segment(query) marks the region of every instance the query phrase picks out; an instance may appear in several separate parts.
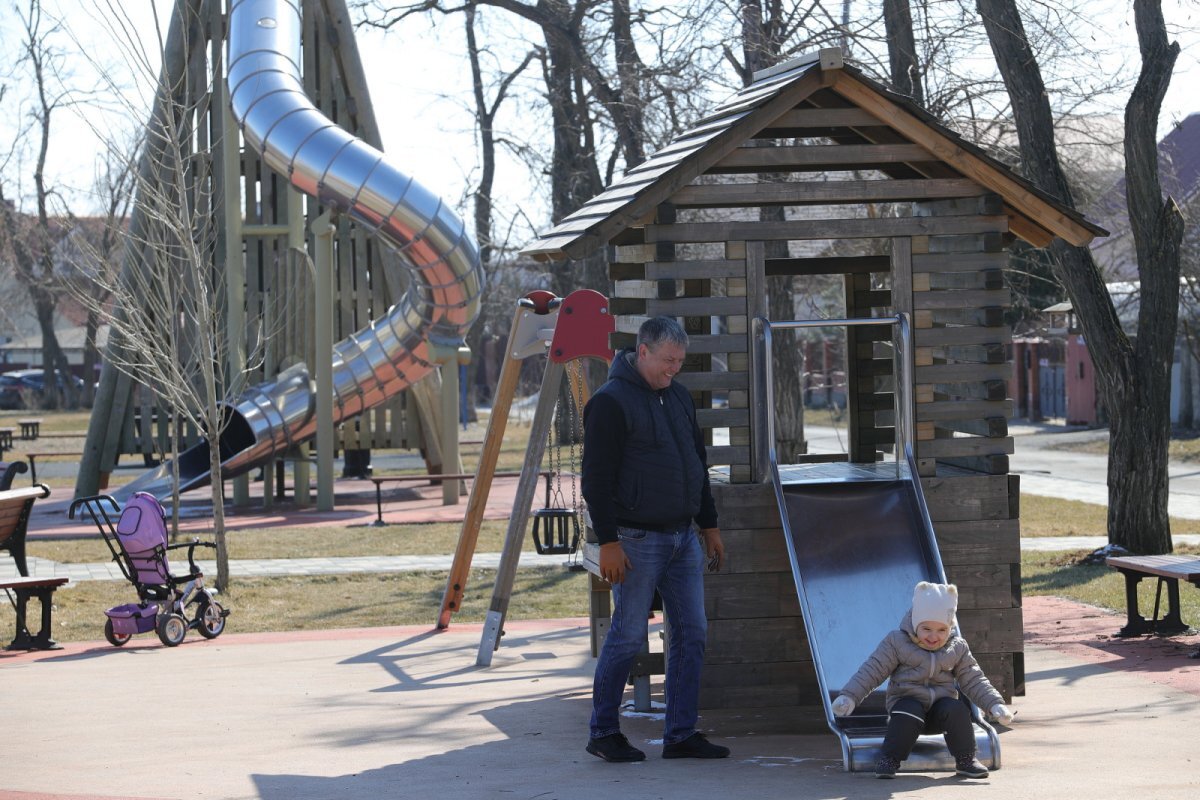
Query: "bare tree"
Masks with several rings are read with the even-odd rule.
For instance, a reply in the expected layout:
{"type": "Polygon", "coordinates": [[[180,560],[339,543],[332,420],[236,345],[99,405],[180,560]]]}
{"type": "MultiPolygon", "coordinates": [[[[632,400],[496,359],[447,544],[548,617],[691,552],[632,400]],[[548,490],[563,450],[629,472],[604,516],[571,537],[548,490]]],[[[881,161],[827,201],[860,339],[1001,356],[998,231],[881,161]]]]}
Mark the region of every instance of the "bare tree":
{"type": "Polygon", "coordinates": [[[85,382],[81,392],[82,406],[91,407],[95,392],[95,375],[100,363],[98,336],[102,318],[100,309],[109,307],[112,297],[105,289],[116,277],[124,250],[124,231],[133,197],[135,169],[140,137],[133,137],[126,141],[110,141],[97,165],[94,187],[95,196],[103,201],[97,238],[71,259],[82,268],[81,276],[87,283],[76,288],[76,296],[82,290],[89,300],[86,309],[83,367],[85,382]]]}
{"type": "Polygon", "coordinates": [[[924,105],[924,91],[918,59],[909,0],[883,0],[883,14],[888,47],[891,83],[897,92],[911,97],[916,103],[924,105]]]}
{"type": "Polygon", "coordinates": [[[32,178],[36,211],[28,222],[22,220],[14,198],[10,198],[0,178],[0,222],[12,253],[16,276],[28,293],[42,337],[42,360],[44,380],[41,402],[46,409],[58,408],[60,400],[73,408],[79,400],[66,357],[58,341],[55,322],[62,287],[56,267],[56,245],[64,233],[63,226],[51,216],[51,204],[56,194],[47,177],[47,162],[55,112],[71,102],[69,92],[54,82],[55,65],[62,57],[50,41],[59,31],[58,26],[48,20],[39,0],[29,0],[24,8],[15,8],[23,35],[21,62],[28,70],[32,81],[32,132],[36,148],[32,178]]]}
{"type": "MultiPolygon", "coordinates": [[[[98,273],[96,289],[79,299],[111,325],[105,359],[106,375],[117,370],[151,390],[172,415],[167,451],[171,458],[173,494],[172,529],[178,530],[179,455],[186,427],[198,432],[206,441],[218,570],[216,585],[221,590],[229,587],[228,554],[226,547],[219,439],[226,422],[221,400],[239,395],[261,362],[261,351],[248,353],[243,371],[230,371],[228,353],[232,346],[220,313],[220,299],[224,294],[225,272],[214,268],[217,231],[222,215],[207,152],[195,149],[197,125],[207,118],[215,69],[208,61],[203,34],[205,0],[185,0],[175,5],[165,37],[158,31],[163,64],[159,73],[146,73],[149,64],[140,64],[141,76],[154,83],[154,99],[134,180],[135,202],[124,236],[124,262],[118,274],[98,273]],[[110,294],[112,303],[97,303],[97,299],[110,294]]],[[[130,27],[121,6],[109,2],[107,9],[115,21],[114,37],[130,27]]],[[[260,343],[269,339],[269,330],[248,338],[260,343]]],[[[129,107],[130,116],[140,115],[140,109],[129,107]]],[[[126,42],[132,51],[139,45],[126,42]]]]}
{"type": "MultiPolygon", "coordinates": [[[[1177,44],[1169,44],[1158,0],[1134,0],[1135,17],[1143,69],[1126,109],[1126,175],[1128,207],[1137,247],[1141,292],[1136,339],[1131,341],[1121,327],[1116,310],[1089,250],[1055,242],[1051,247],[1056,273],[1066,288],[1089,345],[1110,419],[1108,532],[1110,542],[1138,553],[1164,553],[1172,550],[1167,510],[1170,376],[1179,300],[1179,250],[1183,227],[1178,208],[1169,197],[1164,204],[1159,181],[1155,131],[1162,101],[1179,51],[1177,44]]],[[[1008,91],[1019,134],[1023,170],[1037,185],[1070,206],[1074,204],[1072,191],[1059,161],[1049,101],[1014,0],[976,0],[1008,91]]]]}

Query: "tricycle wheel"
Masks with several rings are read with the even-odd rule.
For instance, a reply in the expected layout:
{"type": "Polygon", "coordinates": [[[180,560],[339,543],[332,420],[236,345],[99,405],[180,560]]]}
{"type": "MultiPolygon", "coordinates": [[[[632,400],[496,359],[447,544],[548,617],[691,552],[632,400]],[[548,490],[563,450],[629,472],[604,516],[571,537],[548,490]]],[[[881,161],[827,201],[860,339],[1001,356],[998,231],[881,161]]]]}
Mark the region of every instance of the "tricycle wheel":
{"type": "Polygon", "coordinates": [[[163,644],[169,647],[177,646],[184,640],[188,626],[184,617],[176,613],[162,615],[157,619],[156,630],[163,644]]]}
{"type": "Polygon", "coordinates": [[[104,634],[107,641],[115,647],[120,647],[126,644],[131,638],[131,634],[120,634],[115,632],[112,620],[107,618],[105,625],[104,634]]]}
{"type": "Polygon", "coordinates": [[[197,610],[194,625],[203,638],[214,639],[224,631],[226,613],[221,605],[215,601],[210,601],[201,604],[197,610]]]}

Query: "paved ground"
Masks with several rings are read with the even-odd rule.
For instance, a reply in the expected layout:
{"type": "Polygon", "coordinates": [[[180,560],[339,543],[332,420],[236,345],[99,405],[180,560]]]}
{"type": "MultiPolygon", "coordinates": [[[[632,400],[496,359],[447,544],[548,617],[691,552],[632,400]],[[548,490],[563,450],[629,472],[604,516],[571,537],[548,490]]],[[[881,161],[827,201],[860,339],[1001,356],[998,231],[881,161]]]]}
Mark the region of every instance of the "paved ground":
{"type": "MultiPolygon", "coordinates": [[[[907,774],[890,783],[843,772],[835,739],[831,734],[799,735],[783,731],[771,710],[703,714],[700,725],[733,750],[733,758],[715,763],[661,761],[661,716],[626,714],[623,729],[651,758],[636,765],[609,765],[583,753],[592,667],[583,620],[510,623],[503,646],[488,669],[473,666],[481,630],[476,626],[457,626],[443,634],[415,627],[250,636],[230,634],[212,642],[192,641],[170,650],[150,640],[119,650],[100,644],[77,644],[58,654],[0,654],[0,685],[7,736],[0,780],[0,796],[9,800],[56,798],[261,798],[265,800],[412,798],[716,798],[959,798],[968,792],[991,798],[1135,797],[1190,800],[1200,788],[1193,731],[1200,722],[1200,690],[1161,683],[1130,658],[1115,664],[1069,651],[1088,647],[1096,632],[1080,629],[1070,642],[1029,643],[1026,651],[1027,695],[1013,702],[1019,718],[1001,734],[1003,768],[978,784],[945,774],[907,774]]],[[[1043,628],[1063,617],[1082,617],[1077,606],[1050,607],[1043,628]]],[[[1172,670],[1200,672],[1200,662],[1176,656],[1172,670]]],[[[1041,598],[1028,599],[1029,619],[1041,598]]]]}
{"type": "MultiPolygon", "coordinates": [[[[592,666],[585,620],[511,622],[491,668],[475,668],[479,626],[457,625],[443,634],[421,627],[224,636],[210,643],[192,638],[173,650],[146,636],[119,650],[102,643],[76,643],[57,653],[0,654],[0,703],[8,736],[0,769],[0,800],[59,798],[425,798],[449,795],[468,798],[738,798],[742,797],[839,798],[958,798],[967,790],[999,798],[1113,796],[1192,798],[1200,788],[1193,737],[1181,734],[1200,724],[1200,659],[1188,659],[1199,638],[1113,640],[1121,617],[1054,598],[1025,598],[1027,692],[1015,701],[1019,720],[1001,735],[1004,768],[977,787],[947,775],[906,775],[891,783],[843,773],[834,737],[784,732],[771,710],[703,715],[702,725],[735,751],[733,759],[708,764],[659,760],[661,718],[629,713],[623,723],[631,738],[651,755],[643,765],[607,765],[583,753],[592,666]]],[[[339,486],[339,510],[326,514],[286,506],[232,515],[232,528],[300,524],[338,526],[370,524],[376,515],[372,486],[339,486]]],[[[440,487],[424,487],[384,505],[384,520],[461,519],[463,505],[442,507],[440,487]]],[[[34,535],[77,535],[95,529],[66,520],[66,500],[53,498],[35,506],[34,535]]],[[[402,561],[322,559],[276,566],[291,569],[400,568],[402,561]]],[[[487,516],[506,519],[512,512],[512,488],[497,484],[487,516]]],[[[205,526],[202,495],[190,503],[190,528],[205,526]]],[[[1073,537],[1063,544],[1091,547],[1073,537]]]]}

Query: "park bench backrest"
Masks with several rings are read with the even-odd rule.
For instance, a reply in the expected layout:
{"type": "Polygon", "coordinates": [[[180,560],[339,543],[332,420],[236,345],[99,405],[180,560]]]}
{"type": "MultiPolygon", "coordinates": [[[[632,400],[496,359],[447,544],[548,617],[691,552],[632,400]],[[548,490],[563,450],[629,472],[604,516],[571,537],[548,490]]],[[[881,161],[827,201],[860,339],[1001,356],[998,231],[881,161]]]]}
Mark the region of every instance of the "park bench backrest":
{"type": "Polygon", "coordinates": [[[7,550],[13,557],[20,575],[29,576],[26,560],[25,549],[26,531],[30,511],[35,500],[48,495],[50,491],[44,486],[40,485],[33,487],[0,491],[0,550],[7,550]]]}
{"type": "Polygon", "coordinates": [[[24,473],[28,471],[28,467],[25,462],[20,460],[9,462],[0,462],[0,491],[8,490],[12,488],[12,484],[18,474],[24,473]]]}

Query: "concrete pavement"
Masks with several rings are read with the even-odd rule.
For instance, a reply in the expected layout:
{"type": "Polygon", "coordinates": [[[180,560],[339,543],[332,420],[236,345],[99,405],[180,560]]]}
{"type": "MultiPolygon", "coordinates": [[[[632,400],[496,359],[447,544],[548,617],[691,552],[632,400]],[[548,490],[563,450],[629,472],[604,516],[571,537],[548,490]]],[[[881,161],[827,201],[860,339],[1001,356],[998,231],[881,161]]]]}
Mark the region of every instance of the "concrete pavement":
{"type": "Polygon", "coordinates": [[[730,800],[734,798],[961,798],[967,791],[998,800],[1128,796],[1191,800],[1200,789],[1193,738],[1187,734],[1200,722],[1200,696],[1034,644],[1026,648],[1027,696],[1014,700],[1018,720],[1001,734],[1003,768],[976,783],[946,774],[903,774],[892,783],[844,771],[833,735],[797,735],[780,730],[769,709],[702,714],[701,727],[734,750],[731,759],[711,762],[661,761],[661,715],[626,715],[622,728],[650,757],[639,764],[607,764],[584,753],[592,666],[584,621],[557,620],[508,623],[503,645],[488,668],[473,666],[481,629],[463,624],[441,634],[420,627],[227,636],[167,649],[150,640],[118,650],[103,644],[73,645],[59,654],[0,655],[0,683],[7,736],[0,780],[0,798],[27,800],[84,795],[91,798],[210,798],[278,800],[380,798],[674,798],[730,800]]]}

